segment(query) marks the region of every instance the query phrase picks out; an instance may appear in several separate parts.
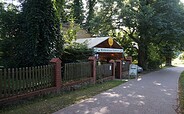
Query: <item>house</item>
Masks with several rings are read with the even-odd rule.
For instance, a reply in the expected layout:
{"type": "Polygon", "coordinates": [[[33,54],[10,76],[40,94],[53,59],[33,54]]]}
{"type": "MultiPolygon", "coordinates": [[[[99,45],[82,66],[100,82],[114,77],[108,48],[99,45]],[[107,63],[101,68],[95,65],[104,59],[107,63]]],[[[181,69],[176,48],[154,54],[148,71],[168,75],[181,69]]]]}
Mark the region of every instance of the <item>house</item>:
{"type": "Polygon", "coordinates": [[[97,37],[93,38],[80,38],[75,41],[77,43],[84,43],[84,42],[86,43],[88,48],[92,48],[94,52],[94,54],[100,62],[101,61],[105,61],[107,62],[112,59],[115,60],[121,60],[123,57],[123,51],[124,53],[123,49],[113,38],[109,37],[97,37]]]}

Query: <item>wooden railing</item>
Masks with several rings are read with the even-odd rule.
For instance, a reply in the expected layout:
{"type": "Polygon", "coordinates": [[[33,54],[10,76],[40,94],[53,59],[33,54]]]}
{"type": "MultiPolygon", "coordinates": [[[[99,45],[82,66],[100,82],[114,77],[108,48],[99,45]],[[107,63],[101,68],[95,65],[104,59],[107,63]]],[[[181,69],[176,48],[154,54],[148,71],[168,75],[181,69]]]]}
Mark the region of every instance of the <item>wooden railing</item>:
{"type": "Polygon", "coordinates": [[[63,82],[72,81],[74,81],[87,78],[92,77],[91,75],[92,69],[91,63],[89,62],[83,62],[81,63],[69,63],[65,64],[64,69],[64,77],[62,78],[63,82]]]}
{"type": "Polygon", "coordinates": [[[31,92],[42,89],[52,87],[54,86],[54,66],[52,65],[47,65],[43,66],[33,67],[20,68],[16,68],[0,69],[0,99],[3,98],[10,97],[16,95],[18,95],[31,92]]]}
{"type": "Polygon", "coordinates": [[[112,76],[112,64],[104,64],[96,66],[96,76],[97,80],[100,79],[107,77],[112,76]]]}

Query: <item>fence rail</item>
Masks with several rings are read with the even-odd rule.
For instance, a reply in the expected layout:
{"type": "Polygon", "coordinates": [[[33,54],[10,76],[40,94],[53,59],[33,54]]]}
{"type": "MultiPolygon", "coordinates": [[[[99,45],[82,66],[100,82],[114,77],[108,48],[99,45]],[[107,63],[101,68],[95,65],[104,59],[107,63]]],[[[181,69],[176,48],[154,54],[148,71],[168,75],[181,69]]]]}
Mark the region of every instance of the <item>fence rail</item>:
{"type": "Polygon", "coordinates": [[[112,76],[112,64],[103,64],[96,67],[96,76],[97,80],[100,79],[107,77],[112,76]]]}
{"type": "Polygon", "coordinates": [[[83,62],[81,63],[69,63],[65,64],[64,69],[64,77],[62,79],[64,82],[69,81],[79,80],[82,79],[91,77],[92,67],[90,62],[83,62]]]}
{"type": "Polygon", "coordinates": [[[18,68],[12,68],[4,69],[6,68],[0,69],[0,99],[3,98],[10,97],[16,95],[22,94],[38,90],[54,86],[54,66],[52,65],[47,65],[43,66],[34,67],[18,68]]]}

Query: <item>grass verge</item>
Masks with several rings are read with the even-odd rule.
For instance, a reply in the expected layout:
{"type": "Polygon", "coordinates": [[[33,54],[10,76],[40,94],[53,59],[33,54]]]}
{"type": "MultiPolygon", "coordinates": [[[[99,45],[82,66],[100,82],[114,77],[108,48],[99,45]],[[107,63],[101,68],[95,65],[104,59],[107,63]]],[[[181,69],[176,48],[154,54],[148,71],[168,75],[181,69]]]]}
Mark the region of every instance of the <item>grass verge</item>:
{"type": "Polygon", "coordinates": [[[179,105],[180,111],[178,111],[182,113],[180,114],[184,114],[184,71],[183,71],[180,76],[179,81],[179,105]]]}
{"type": "Polygon", "coordinates": [[[101,84],[91,85],[89,85],[78,90],[69,92],[66,92],[59,95],[48,95],[48,96],[33,100],[34,101],[30,101],[27,103],[21,104],[16,106],[8,107],[7,109],[7,107],[1,110],[0,113],[11,114],[37,114],[41,113],[48,114],[52,113],[61,109],[77,102],[83,99],[89,98],[95,95],[112,88],[117,86],[125,82],[126,81],[116,80],[112,80],[114,81],[109,81],[101,84]]]}

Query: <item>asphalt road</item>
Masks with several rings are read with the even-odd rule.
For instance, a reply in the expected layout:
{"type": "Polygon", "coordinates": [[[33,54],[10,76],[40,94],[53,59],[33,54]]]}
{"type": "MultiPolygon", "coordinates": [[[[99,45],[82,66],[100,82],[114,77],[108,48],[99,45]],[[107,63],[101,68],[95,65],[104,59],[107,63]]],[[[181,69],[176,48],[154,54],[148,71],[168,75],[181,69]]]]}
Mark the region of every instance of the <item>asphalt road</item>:
{"type": "Polygon", "coordinates": [[[119,86],[104,92],[93,97],[94,98],[87,99],[78,103],[65,108],[58,111],[53,114],[176,114],[175,109],[176,109],[177,101],[178,80],[181,72],[184,70],[184,67],[172,67],[174,68],[169,68],[157,71],[141,76],[140,78],[131,80],[128,82],[119,86]]]}

